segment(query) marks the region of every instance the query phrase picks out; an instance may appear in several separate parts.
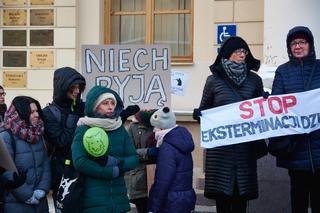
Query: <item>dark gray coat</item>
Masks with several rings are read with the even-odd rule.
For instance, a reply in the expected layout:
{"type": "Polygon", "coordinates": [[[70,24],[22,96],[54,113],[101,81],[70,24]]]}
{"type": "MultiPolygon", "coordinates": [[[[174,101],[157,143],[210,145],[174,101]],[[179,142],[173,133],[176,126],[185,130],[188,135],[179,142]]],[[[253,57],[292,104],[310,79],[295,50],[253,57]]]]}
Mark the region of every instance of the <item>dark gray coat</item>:
{"type": "MultiPolygon", "coordinates": [[[[28,143],[14,136],[16,145],[15,163],[17,168],[22,168],[27,170],[26,182],[21,186],[16,189],[10,191],[10,193],[7,193],[5,197],[5,212],[8,213],[16,212],[31,213],[44,213],[49,212],[48,204],[46,197],[41,200],[40,204],[36,205],[31,205],[25,204],[25,201],[29,199],[32,195],[35,189],[41,189],[48,193],[50,189],[50,184],[51,178],[49,158],[48,157],[44,146],[44,142],[42,139],[37,141],[33,144],[28,143]]],[[[5,131],[0,133],[0,137],[2,137],[10,154],[13,158],[13,150],[12,145],[11,138],[8,132],[5,131]]]]}

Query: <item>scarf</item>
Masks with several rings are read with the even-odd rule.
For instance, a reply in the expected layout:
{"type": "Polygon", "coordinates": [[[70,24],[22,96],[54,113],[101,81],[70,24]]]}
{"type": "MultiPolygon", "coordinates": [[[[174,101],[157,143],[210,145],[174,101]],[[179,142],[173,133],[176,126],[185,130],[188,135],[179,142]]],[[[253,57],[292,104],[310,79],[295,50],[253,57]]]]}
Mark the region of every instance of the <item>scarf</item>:
{"type": "Polygon", "coordinates": [[[43,136],[44,131],[44,127],[43,120],[39,119],[37,124],[29,126],[24,119],[23,121],[19,116],[19,115],[14,106],[15,105],[11,105],[5,114],[4,121],[1,126],[2,127],[6,129],[10,129],[13,134],[14,135],[23,140],[31,144],[35,144],[35,142],[43,136]]]}
{"type": "Polygon", "coordinates": [[[178,126],[176,124],[175,126],[169,129],[165,129],[155,132],[155,138],[157,142],[156,146],[157,148],[161,146],[163,142],[163,139],[167,133],[171,131],[174,128],[178,126]]]}
{"type": "Polygon", "coordinates": [[[120,117],[114,119],[108,118],[94,118],[85,116],[85,117],[80,118],[78,121],[77,126],[84,125],[86,125],[92,127],[99,127],[107,131],[111,131],[117,129],[122,125],[122,121],[120,118],[120,117]]]}
{"type": "Polygon", "coordinates": [[[222,58],[221,62],[226,74],[236,85],[240,86],[245,80],[247,76],[247,68],[246,63],[238,63],[222,58]]]}

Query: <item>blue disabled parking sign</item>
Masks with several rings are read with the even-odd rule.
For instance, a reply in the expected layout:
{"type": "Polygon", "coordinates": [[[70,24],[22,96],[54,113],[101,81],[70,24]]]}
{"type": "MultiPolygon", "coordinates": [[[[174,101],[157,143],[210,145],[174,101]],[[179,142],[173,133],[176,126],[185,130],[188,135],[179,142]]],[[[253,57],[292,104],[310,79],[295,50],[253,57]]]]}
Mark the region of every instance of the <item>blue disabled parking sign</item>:
{"type": "Polygon", "coordinates": [[[217,28],[218,26],[217,33],[217,44],[221,44],[225,39],[231,36],[236,36],[236,25],[218,25],[217,28]]]}

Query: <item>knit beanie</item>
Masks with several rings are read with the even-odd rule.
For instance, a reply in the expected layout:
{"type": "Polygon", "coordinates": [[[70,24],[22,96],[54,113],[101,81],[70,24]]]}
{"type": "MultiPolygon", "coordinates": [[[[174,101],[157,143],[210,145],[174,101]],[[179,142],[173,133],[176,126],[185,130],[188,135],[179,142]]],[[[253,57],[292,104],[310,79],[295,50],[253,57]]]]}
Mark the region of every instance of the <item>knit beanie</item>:
{"type": "Polygon", "coordinates": [[[153,114],[156,110],[142,110],[138,112],[134,115],[134,116],[137,121],[141,124],[147,127],[152,127],[151,122],[150,124],[150,119],[153,114]]]}
{"type": "Polygon", "coordinates": [[[243,39],[239,39],[235,38],[229,40],[227,39],[224,45],[222,43],[223,48],[222,57],[226,59],[229,59],[231,55],[235,50],[240,49],[244,49],[248,51],[249,52],[248,46],[243,39]]]}
{"type": "Polygon", "coordinates": [[[91,127],[93,128],[89,128],[85,133],[83,137],[83,144],[85,149],[91,156],[96,157],[100,157],[106,154],[109,144],[109,140],[108,136],[104,130],[98,127],[91,127]]]}
{"type": "Polygon", "coordinates": [[[94,109],[96,109],[100,103],[107,99],[112,99],[115,103],[116,106],[117,102],[117,101],[115,97],[112,93],[104,93],[100,95],[96,101],[94,105],[94,109]]]}
{"type": "Polygon", "coordinates": [[[165,108],[160,109],[153,113],[153,114],[150,119],[150,121],[151,125],[157,128],[164,129],[168,129],[173,128],[176,124],[176,118],[174,113],[167,107],[163,107],[165,108]]]}

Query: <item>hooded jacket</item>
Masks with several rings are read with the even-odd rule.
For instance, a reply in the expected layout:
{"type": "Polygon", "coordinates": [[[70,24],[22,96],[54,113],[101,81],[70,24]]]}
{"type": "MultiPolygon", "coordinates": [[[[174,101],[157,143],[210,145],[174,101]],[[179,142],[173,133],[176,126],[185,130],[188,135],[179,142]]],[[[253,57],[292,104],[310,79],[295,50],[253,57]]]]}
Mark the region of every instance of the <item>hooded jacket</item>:
{"type": "MultiPolygon", "coordinates": [[[[222,195],[232,196],[234,192],[234,187],[236,182],[241,196],[246,199],[253,199],[258,197],[257,168],[257,158],[261,157],[259,153],[260,147],[263,147],[264,141],[258,142],[250,142],[208,149],[206,149],[205,180],[205,185],[204,194],[208,199],[217,198],[222,195]]],[[[200,105],[199,110],[204,110],[258,97],[262,96],[263,88],[262,79],[255,73],[250,70],[259,70],[260,62],[252,56],[249,47],[246,47],[249,51],[245,61],[247,65],[247,76],[243,83],[239,86],[233,83],[227,76],[221,64],[221,60],[224,49],[224,45],[232,39],[242,39],[238,37],[231,37],[223,44],[215,62],[210,67],[212,74],[207,79],[204,88],[200,105]],[[234,93],[231,86],[236,90],[239,96],[234,93]]],[[[268,150],[265,150],[265,155],[268,150]]]]}
{"type": "Polygon", "coordinates": [[[194,143],[191,135],[187,129],[178,125],[170,131],[164,136],[162,145],[160,146],[157,161],[156,173],[155,176],[154,183],[151,187],[149,201],[149,211],[156,213],[170,213],[174,212],[185,213],[191,212],[195,208],[196,196],[192,186],[193,166],[193,162],[191,153],[194,149],[194,143]]]}
{"type": "MultiPolygon", "coordinates": [[[[83,137],[85,133],[90,127],[86,125],[81,125],[77,127],[74,139],[72,145],[72,158],[75,167],[84,177],[84,182],[85,188],[83,198],[83,212],[87,213],[102,212],[119,213],[128,212],[130,209],[129,201],[123,175],[124,172],[134,169],[138,163],[138,158],[133,144],[126,130],[123,125],[116,129],[111,131],[106,131],[109,139],[109,146],[106,154],[98,159],[91,156],[87,153],[83,145],[83,137]],[[113,171],[112,167],[103,166],[100,164],[101,158],[107,160],[107,155],[110,155],[120,160],[120,165],[121,175],[113,179],[113,171]]],[[[123,104],[119,95],[112,90],[101,86],[94,86],[89,92],[86,98],[85,115],[92,118],[98,115],[94,111],[95,102],[102,93],[112,93],[116,99],[117,103],[115,110],[115,115],[117,119],[121,119],[119,115],[123,109],[123,104]]]]}
{"type": "Polygon", "coordinates": [[[72,85],[79,84],[81,89],[84,89],[86,83],[84,77],[78,72],[72,68],[68,67],[64,67],[56,70],[54,73],[54,79],[53,102],[44,108],[43,112],[45,128],[45,132],[51,149],[53,149],[51,165],[52,169],[52,187],[54,191],[56,191],[60,182],[64,166],[64,161],[69,152],[78,120],[84,113],[84,104],[80,98],[80,94],[77,98],[73,112],[71,109],[72,100],[67,98],[67,92],[72,85]]]}
{"type": "MultiPolygon", "coordinates": [[[[285,94],[305,91],[320,88],[320,61],[316,60],[316,56],[314,46],[314,39],[310,30],[307,27],[299,26],[292,29],[288,32],[286,42],[289,61],[279,66],[276,71],[272,89],[272,94],[275,95],[285,94]],[[309,46],[309,53],[306,57],[299,59],[294,57],[291,52],[290,46],[291,38],[295,33],[303,33],[308,36],[309,46]],[[305,88],[310,78],[312,70],[315,65],[314,71],[309,88],[305,88]]],[[[277,157],[277,165],[284,168],[298,170],[305,170],[312,171],[320,169],[320,129],[307,134],[289,135],[291,143],[295,143],[295,147],[290,156],[281,157],[277,157]]],[[[274,141],[271,137],[270,144],[274,141]]],[[[281,142],[280,140],[275,142],[281,142]]]]}

